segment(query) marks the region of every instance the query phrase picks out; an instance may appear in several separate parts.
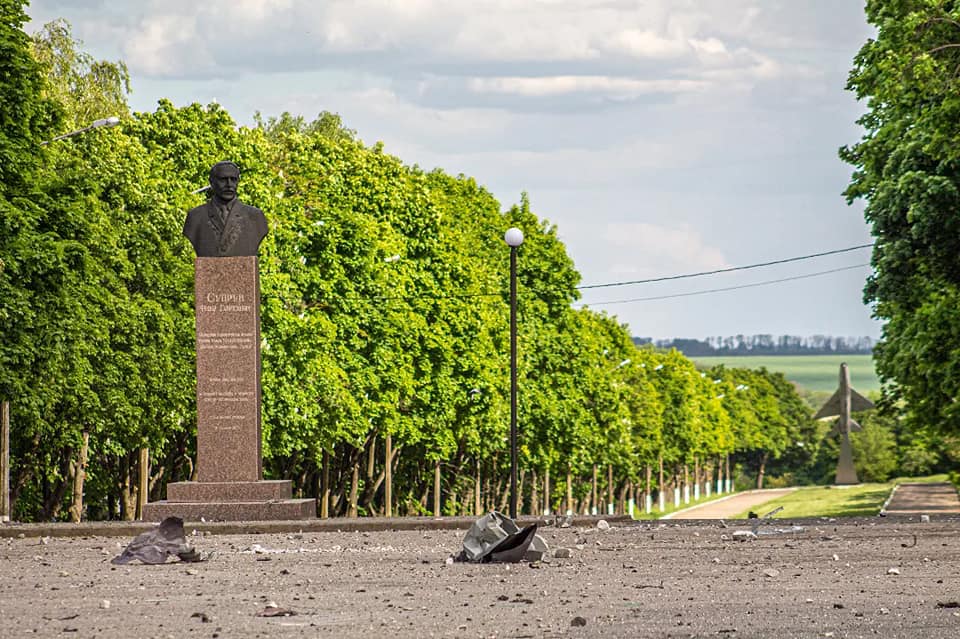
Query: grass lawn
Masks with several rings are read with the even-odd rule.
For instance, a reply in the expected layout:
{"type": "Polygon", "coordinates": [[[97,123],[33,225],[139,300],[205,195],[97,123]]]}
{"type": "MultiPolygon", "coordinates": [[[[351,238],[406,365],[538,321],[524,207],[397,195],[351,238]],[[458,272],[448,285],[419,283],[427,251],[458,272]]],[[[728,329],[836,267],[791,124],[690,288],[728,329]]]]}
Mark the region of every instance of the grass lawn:
{"type": "Polygon", "coordinates": [[[783,373],[787,379],[810,391],[833,391],[837,389],[840,363],[846,362],[849,368],[851,383],[856,390],[862,394],[881,389],[875,371],[871,355],[813,355],[775,356],[733,356],[699,357],[692,358],[698,366],[708,367],[720,364],[730,367],[754,369],[764,367],[770,371],[783,373]]]}
{"type": "MultiPolygon", "coordinates": [[[[848,517],[877,515],[895,485],[907,482],[938,482],[947,481],[947,475],[937,475],[921,478],[898,478],[885,483],[862,484],[848,487],[803,487],[794,492],[750,509],[762,515],[782,506],[783,510],[772,517],[774,518],[848,517]]],[[[747,518],[749,510],[739,513],[736,518],[747,518]]]]}

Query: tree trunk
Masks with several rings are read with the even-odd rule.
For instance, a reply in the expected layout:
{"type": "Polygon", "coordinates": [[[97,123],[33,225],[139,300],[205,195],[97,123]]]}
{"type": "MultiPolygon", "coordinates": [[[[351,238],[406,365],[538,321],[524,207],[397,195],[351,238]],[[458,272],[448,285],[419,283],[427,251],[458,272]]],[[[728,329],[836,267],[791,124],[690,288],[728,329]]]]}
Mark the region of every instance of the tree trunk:
{"type": "Polygon", "coordinates": [[[619,497],[617,509],[617,512],[623,514],[627,512],[627,507],[626,503],[627,495],[629,488],[629,482],[625,482],[621,486],[619,492],[619,497]]]}
{"type": "Polygon", "coordinates": [[[722,456],[718,456],[716,462],[716,476],[717,482],[718,494],[722,494],[724,492],[723,479],[724,481],[723,461],[722,456]]]}
{"type": "Polygon", "coordinates": [[[701,469],[698,456],[694,456],[694,494],[693,496],[695,500],[700,497],[701,483],[701,469]]]}
{"type": "Polygon", "coordinates": [[[369,481],[374,477],[375,468],[376,443],[377,437],[375,433],[371,436],[367,452],[367,461],[366,476],[369,481]]]}
{"type": "Polygon", "coordinates": [[[757,489],[763,489],[763,484],[765,472],[765,466],[767,462],[768,458],[768,452],[764,451],[761,455],[758,474],[757,479],[757,489]]]}
{"type": "Polygon", "coordinates": [[[664,481],[664,468],[662,454],[658,458],[658,507],[664,506],[666,502],[666,487],[664,481]]]}
{"type": "Polygon", "coordinates": [[[500,512],[508,512],[510,493],[510,481],[498,482],[498,492],[501,482],[503,485],[503,489],[500,495],[499,504],[497,508],[500,512]]]}
{"type": "Polygon", "coordinates": [[[600,509],[598,507],[598,467],[595,463],[593,466],[592,488],[591,499],[591,507],[597,511],[594,514],[600,513],[600,509]]]}
{"type": "Polygon", "coordinates": [[[433,515],[436,517],[441,515],[442,500],[441,499],[441,469],[440,462],[437,460],[434,470],[434,494],[433,515]]]}
{"type": "Polygon", "coordinates": [[[0,405],[0,523],[9,522],[12,517],[12,505],[10,501],[10,446],[9,427],[10,405],[9,401],[3,401],[0,405]]]}
{"type": "Polygon", "coordinates": [[[541,512],[539,501],[538,486],[538,477],[535,469],[531,469],[531,488],[530,509],[530,513],[535,516],[539,516],[541,512]]]}
{"type": "Polygon", "coordinates": [[[322,455],[321,490],[320,517],[325,519],[330,517],[330,497],[331,493],[330,478],[330,455],[329,451],[325,449],[322,455]]]}
{"type": "Polygon", "coordinates": [[[728,492],[733,492],[735,489],[733,478],[731,475],[730,461],[730,457],[729,452],[725,457],[725,472],[726,480],[729,486],[728,488],[728,492]]]}
{"type": "Polygon", "coordinates": [[[89,447],[89,432],[84,430],[82,434],[81,448],[77,460],[73,466],[73,492],[70,510],[71,523],[79,523],[82,519],[84,509],[83,496],[89,447]]]}
{"type": "Polygon", "coordinates": [[[129,454],[122,459],[121,468],[123,475],[123,479],[121,487],[121,518],[125,521],[131,521],[135,519],[136,509],[136,485],[133,476],[134,463],[132,463],[129,454]]]}
{"type": "Polygon", "coordinates": [[[136,515],[136,520],[142,520],[144,509],[148,501],[149,491],[150,468],[149,457],[149,449],[144,447],[139,450],[138,471],[138,481],[136,515]]]}
{"type": "Polygon", "coordinates": [[[608,464],[607,490],[608,504],[608,510],[609,514],[613,514],[614,504],[614,495],[613,472],[613,468],[612,464],[608,464]]]}
{"type": "Polygon", "coordinates": [[[545,468],[544,491],[544,513],[548,515],[551,511],[551,499],[550,476],[550,471],[549,466],[545,468]]]}
{"type": "Polygon", "coordinates": [[[478,458],[475,467],[474,498],[474,516],[480,516],[482,513],[481,479],[480,462],[478,458]]]}
{"type": "MultiPolygon", "coordinates": [[[[67,483],[64,479],[56,482],[52,489],[46,496],[43,510],[45,519],[49,521],[57,518],[61,509],[63,500],[67,489],[67,483]]],[[[67,477],[71,466],[75,464],[72,459],[73,453],[73,449],[68,447],[61,452],[60,467],[60,477],[67,477]]]]}
{"type": "Polygon", "coordinates": [[[652,467],[648,464],[645,469],[645,478],[646,482],[645,495],[645,499],[644,510],[646,510],[646,502],[651,501],[652,499],[652,467]]]}
{"type": "Polygon", "coordinates": [[[572,495],[572,474],[568,468],[568,472],[566,476],[566,514],[572,514],[574,511],[574,507],[572,495]]]}
{"type": "Polygon", "coordinates": [[[351,484],[348,508],[348,517],[354,518],[358,517],[358,499],[359,477],[359,460],[355,460],[352,466],[352,471],[351,484]]]}
{"type": "Polygon", "coordinates": [[[387,432],[385,444],[385,517],[392,517],[392,468],[393,464],[392,435],[387,432]]]}

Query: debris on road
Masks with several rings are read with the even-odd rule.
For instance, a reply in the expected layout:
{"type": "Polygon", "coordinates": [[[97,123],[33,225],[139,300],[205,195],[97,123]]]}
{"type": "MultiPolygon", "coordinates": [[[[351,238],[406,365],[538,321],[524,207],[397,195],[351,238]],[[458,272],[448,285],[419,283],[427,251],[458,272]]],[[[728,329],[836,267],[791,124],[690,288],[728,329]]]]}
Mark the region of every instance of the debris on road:
{"type": "Polygon", "coordinates": [[[155,529],[142,533],[133,539],[120,555],[112,559],[111,563],[121,565],[137,560],[145,564],[161,564],[166,562],[169,557],[177,557],[184,562],[197,562],[205,560],[198,551],[186,543],[182,519],[178,517],[167,517],[155,529]]]}
{"type": "Polygon", "coordinates": [[[513,563],[521,561],[539,561],[547,550],[547,545],[543,538],[536,534],[537,525],[533,524],[520,529],[513,520],[496,511],[492,511],[473,523],[464,538],[462,551],[454,557],[455,561],[478,563],[513,563]]]}
{"type": "Polygon", "coordinates": [[[294,611],[280,607],[274,602],[270,600],[262,610],[258,612],[255,616],[260,617],[282,617],[293,616],[298,614],[294,611]]]}

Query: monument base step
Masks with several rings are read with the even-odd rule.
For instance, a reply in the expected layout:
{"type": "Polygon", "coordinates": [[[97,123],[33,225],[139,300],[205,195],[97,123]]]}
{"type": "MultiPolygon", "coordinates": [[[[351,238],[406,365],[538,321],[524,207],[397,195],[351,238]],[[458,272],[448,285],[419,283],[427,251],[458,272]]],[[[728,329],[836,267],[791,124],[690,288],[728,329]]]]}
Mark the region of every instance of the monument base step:
{"type": "Polygon", "coordinates": [[[288,500],[292,498],[292,482],[288,480],[266,480],[251,482],[174,482],[167,484],[167,502],[254,502],[288,500]]]}
{"type": "Polygon", "coordinates": [[[273,501],[245,501],[181,502],[165,501],[151,502],[144,506],[143,519],[147,521],[160,521],[167,517],[176,516],[188,522],[210,521],[261,521],[311,519],[316,518],[316,499],[285,499],[273,501]]]}

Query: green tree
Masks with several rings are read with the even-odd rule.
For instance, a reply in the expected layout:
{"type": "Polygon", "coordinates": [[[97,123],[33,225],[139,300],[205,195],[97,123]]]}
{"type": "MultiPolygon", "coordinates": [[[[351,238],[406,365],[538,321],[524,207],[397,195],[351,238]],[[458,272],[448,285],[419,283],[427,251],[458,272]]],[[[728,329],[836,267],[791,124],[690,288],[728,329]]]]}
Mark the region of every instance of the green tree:
{"type": "Polygon", "coordinates": [[[960,296],[960,267],[955,257],[960,249],[960,219],[955,213],[960,205],[960,151],[955,141],[960,137],[960,95],[956,71],[960,60],[960,6],[940,0],[868,0],[865,17],[878,33],[859,50],[847,85],[868,108],[859,121],[866,133],[859,142],[841,149],[841,157],[856,169],[845,193],[849,201],[860,199],[866,202],[865,215],[876,241],[872,260],[874,271],[865,290],[865,301],[873,306],[875,316],[885,321],[882,340],[875,351],[878,372],[891,399],[905,402],[907,421],[917,428],[922,426],[956,433],[960,428],[960,409],[954,400],[960,389],[960,320],[956,311],[960,296]]]}
{"type": "Polygon", "coordinates": [[[897,445],[892,420],[875,411],[858,415],[862,430],[850,434],[855,468],[860,480],[866,482],[885,482],[897,468],[897,445]]]}

